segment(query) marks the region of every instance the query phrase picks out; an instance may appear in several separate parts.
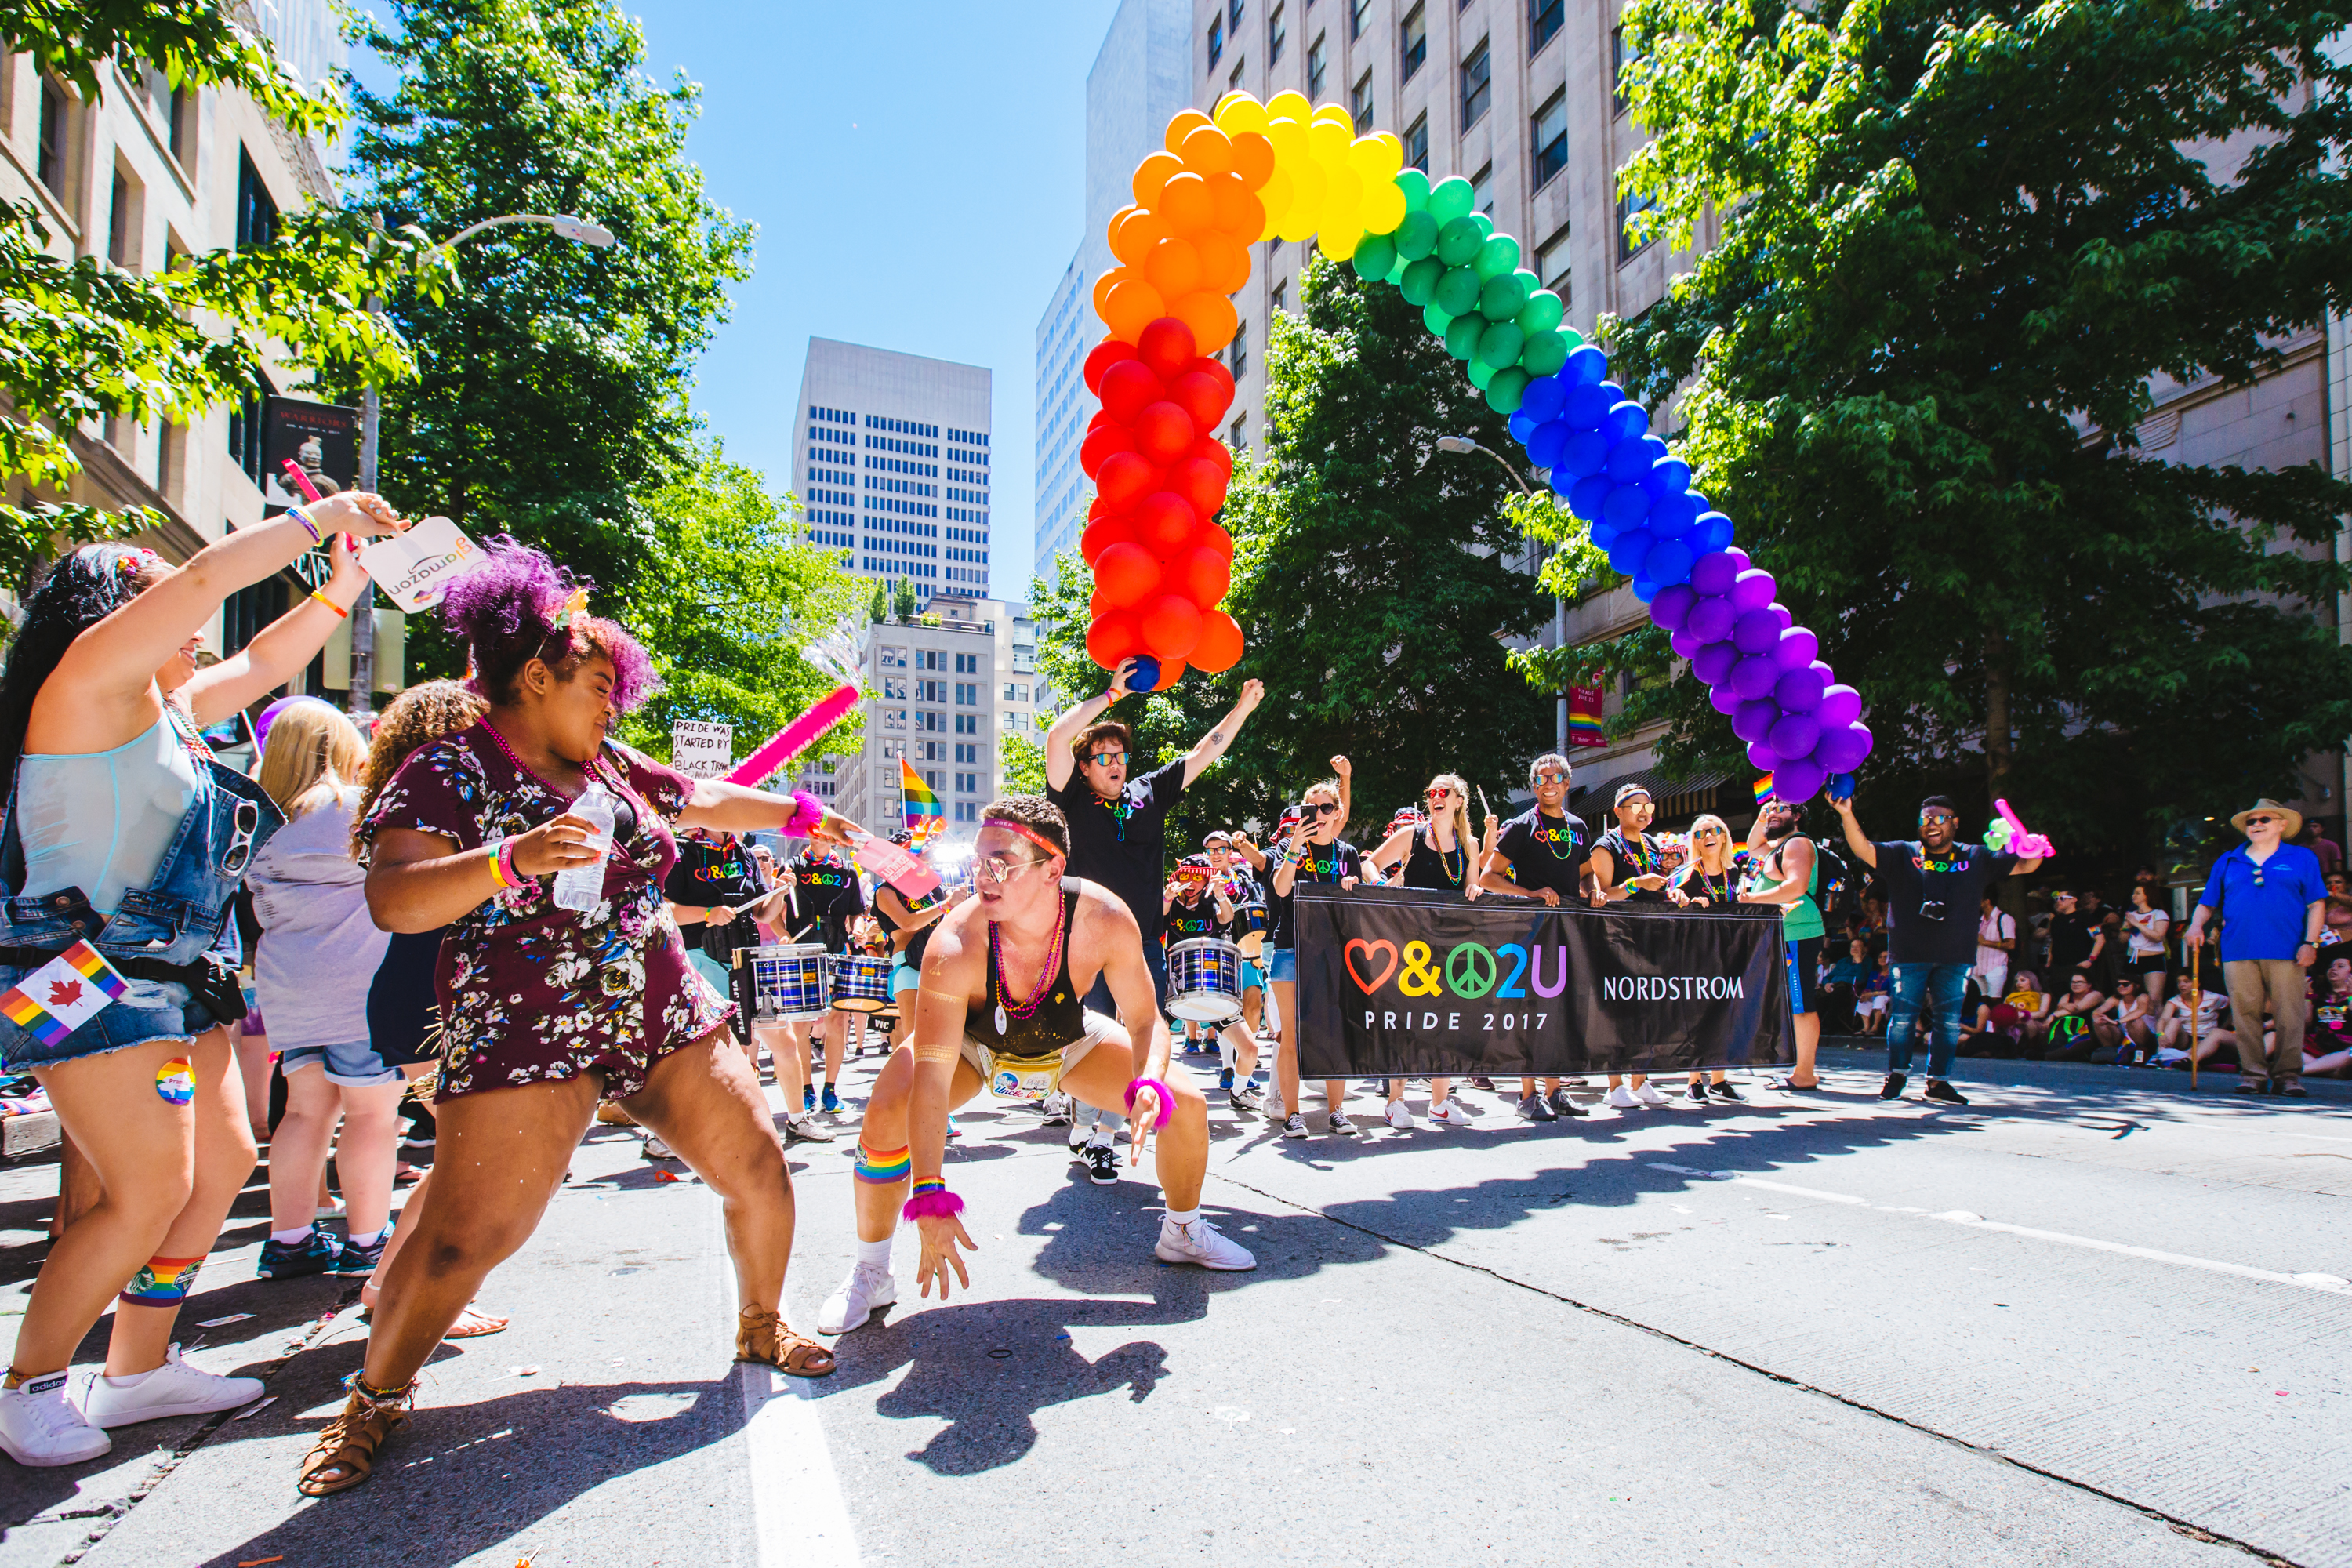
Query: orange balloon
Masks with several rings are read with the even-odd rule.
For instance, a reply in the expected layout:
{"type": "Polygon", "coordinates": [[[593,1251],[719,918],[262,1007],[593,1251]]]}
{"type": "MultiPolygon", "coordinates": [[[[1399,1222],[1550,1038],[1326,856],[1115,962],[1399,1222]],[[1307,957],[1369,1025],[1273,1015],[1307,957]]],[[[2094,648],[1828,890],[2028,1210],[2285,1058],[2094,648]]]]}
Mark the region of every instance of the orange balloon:
{"type": "Polygon", "coordinates": [[[1147,647],[1165,662],[1179,663],[1189,656],[1199,637],[1202,618],[1201,610],[1190,600],[1174,594],[1162,594],[1148,601],[1140,609],[1138,626],[1147,647]]]}
{"type": "Polygon", "coordinates": [[[1117,337],[1132,342],[1150,322],[1168,313],[1165,300],[1146,279],[1129,273],[1109,288],[1100,316],[1117,337]]]}
{"type": "Polygon", "coordinates": [[[1164,136],[1163,145],[1171,153],[1179,153],[1189,136],[1201,128],[1214,126],[1210,116],[1195,109],[1187,108],[1171,117],[1164,136]]]}
{"type": "Polygon", "coordinates": [[[1188,168],[1207,176],[1222,176],[1233,171],[1235,165],[1235,151],[1231,137],[1213,124],[1205,124],[1191,130],[1175,148],[1188,168]]]}
{"type": "Polygon", "coordinates": [[[1245,186],[1253,192],[1263,189],[1276,167],[1276,153],[1271,141],[1260,132],[1244,132],[1232,138],[1234,148],[1234,169],[1245,186]]]}
{"type": "Polygon", "coordinates": [[[1161,190],[1168,179],[1183,169],[1182,162],[1171,153],[1156,152],[1142,159],[1131,179],[1131,190],[1138,206],[1155,210],[1159,208],[1161,190]]]}
{"type": "Polygon", "coordinates": [[[1114,268],[1099,275],[1092,289],[1092,299],[1097,316],[1108,324],[1109,307],[1109,292],[1127,275],[1124,268],[1114,268]]]}
{"type": "Polygon", "coordinates": [[[1206,179],[1197,174],[1185,171],[1170,175],[1152,205],[1176,235],[1188,235],[1213,226],[1215,215],[1214,205],[1206,179]]]}
{"type": "MultiPolygon", "coordinates": [[[[1220,231],[1204,230],[1195,237],[1194,247],[1198,260],[1198,280],[1195,287],[1212,293],[1229,296],[1239,290],[1249,280],[1251,262],[1245,243],[1234,237],[1235,230],[1220,231]]],[[[1163,289],[1166,298],[1178,298],[1163,289]]]]}
{"type": "Polygon", "coordinates": [[[1160,679],[1149,689],[1155,692],[1166,689],[1179,681],[1186,672],[1186,662],[1182,658],[1171,659],[1162,658],[1160,679]]]}
{"type": "Polygon", "coordinates": [[[1087,631],[1087,645],[1089,657],[1102,668],[1111,669],[1129,658],[1145,651],[1134,616],[1126,613],[1114,613],[1095,618],[1087,631]]]}
{"type": "Polygon", "coordinates": [[[1212,353],[1231,342],[1238,325],[1238,314],[1234,305],[1224,295],[1200,289],[1164,307],[1165,310],[1184,321],[1192,331],[1200,351],[1212,353]]]}
{"type": "Polygon", "coordinates": [[[1180,237],[1169,237],[1155,246],[1145,264],[1145,274],[1164,299],[1172,299],[1190,292],[1202,284],[1202,271],[1198,250],[1192,242],[1180,237]]]}
{"type": "Polygon", "coordinates": [[[1223,610],[1211,610],[1203,616],[1201,630],[1188,657],[1194,667],[1207,673],[1221,673],[1236,663],[1244,651],[1244,640],[1238,624],[1223,610]]]}
{"type": "Polygon", "coordinates": [[[1213,212],[1211,226],[1228,233],[1239,233],[1245,212],[1242,204],[1250,197],[1250,193],[1236,174],[1225,173],[1207,177],[1207,184],[1213,212]]]}
{"type": "MultiPolygon", "coordinates": [[[[1230,585],[1231,558],[1212,549],[1194,548],[1179,555],[1161,574],[1155,571],[1155,580],[1145,590],[1119,602],[1129,605],[1148,595],[1150,588],[1163,584],[1168,591],[1184,595],[1203,611],[1215,608],[1223,600],[1230,585]]],[[[1108,578],[1098,566],[1097,580],[1108,584],[1108,578]]]]}
{"type": "MultiPolygon", "coordinates": [[[[1138,543],[1123,542],[1110,545],[1093,563],[1098,595],[1112,607],[1126,608],[1159,594],[1163,574],[1160,562],[1138,543]]],[[[1181,591],[1190,591],[1190,579],[1186,579],[1181,591]]]]}
{"type": "Polygon", "coordinates": [[[1122,262],[1131,266],[1140,265],[1148,257],[1153,246],[1169,234],[1165,223],[1155,215],[1141,207],[1129,207],[1114,219],[1108,228],[1109,244],[1115,256],[1122,262]]]}

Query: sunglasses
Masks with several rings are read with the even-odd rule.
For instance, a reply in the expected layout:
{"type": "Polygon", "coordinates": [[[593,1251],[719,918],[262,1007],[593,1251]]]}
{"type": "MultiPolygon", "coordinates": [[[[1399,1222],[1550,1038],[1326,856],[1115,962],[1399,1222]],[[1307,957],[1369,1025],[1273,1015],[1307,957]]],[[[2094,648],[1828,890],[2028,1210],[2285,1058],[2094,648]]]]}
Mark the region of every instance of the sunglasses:
{"type": "Polygon", "coordinates": [[[1957,823],[1957,817],[1951,814],[1940,812],[1921,813],[1919,819],[1922,825],[1943,824],[1957,823]]]}
{"type": "Polygon", "coordinates": [[[1440,787],[1431,789],[1425,792],[1427,798],[1433,801],[1450,798],[1453,793],[1450,788],[1440,787]]]}
{"type": "Polygon", "coordinates": [[[238,801],[234,806],[232,818],[233,835],[222,859],[221,868],[225,875],[236,875],[246,868],[251,858],[259,818],[257,804],[247,801],[238,801]]]}
{"type": "Polygon", "coordinates": [[[1306,804],[1302,808],[1304,816],[1336,816],[1340,808],[1337,803],[1322,802],[1306,804]]]}
{"type": "Polygon", "coordinates": [[[2248,826],[2257,826],[2273,825],[2278,823],[2283,819],[2268,816],[2251,816],[2246,820],[2248,826]]]}
{"type": "Polygon", "coordinates": [[[1536,774],[1536,784],[1565,784],[1570,782],[1570,774],[1561,772],[1546,772],[1536,774]]]}
{"type": "Polygon", "coordinates": [[[1103,766],[1122,765],[1128,761],[1128,752],[1099,752],[1091,753],[1087,760],[1095,764],[1103,766]]]}
{"type": "Polygon", "coordinates": [[[1707,828],[1697,830],[1694,837],[1699,838],[1728,837],[1727,832],[1721,828],[1707,828]]]}
{"type": "Polygon", "coordinates": [[[1014,879],[1027,867],[1042,863],[1042,858],[1032,857],[1014,859],[1001,856],[978,858],[973,863],[972,869],[975,879],[982,876],[1001,885],[1008,883],[1014,879]]]}

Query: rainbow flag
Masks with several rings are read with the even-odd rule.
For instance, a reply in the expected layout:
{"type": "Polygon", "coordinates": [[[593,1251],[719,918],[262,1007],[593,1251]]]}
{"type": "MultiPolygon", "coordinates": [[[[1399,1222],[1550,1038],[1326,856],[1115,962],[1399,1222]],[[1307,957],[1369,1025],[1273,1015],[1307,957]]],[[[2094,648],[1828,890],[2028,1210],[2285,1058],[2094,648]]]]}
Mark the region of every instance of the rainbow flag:
{"type": "Polygon", "coordinates": [[[1754,782],[1752,788],[1755,803],[1759,806],[1771,798],[1774,785],[1774,775],[1769,773],[1762,775],[1754,782]]]}
{"type": "Polygon", "coordinates": [[[944,826],[944,812],[941,801],[908,761],[901,757],[904,818],[910,831],[928,837],[926,829],[944,826]]]}
{"type": "Polygon", "coordinates": [[[121,976],[89,943],[78,942],[58,957],[28,974],[0,995],[0,1014],[46,1044],[58,1044],[125,992],[127,985],[121,976]]]}
{"type": "Polygon", "coordinates": [[[1569,738],[1570,745],[1578,747],[1601,747],[1608,744],[1603,730],[1605,697],[1602,688],[1596,686],[1570,686],[1569,690],[1569,738]]]}

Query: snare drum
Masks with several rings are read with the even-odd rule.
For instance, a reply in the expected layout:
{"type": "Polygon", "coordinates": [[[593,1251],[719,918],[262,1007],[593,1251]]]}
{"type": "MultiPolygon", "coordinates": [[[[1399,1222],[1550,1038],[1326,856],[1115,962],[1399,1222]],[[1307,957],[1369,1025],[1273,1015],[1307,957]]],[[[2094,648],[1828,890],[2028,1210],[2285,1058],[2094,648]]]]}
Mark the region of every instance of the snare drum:
{"type": "Polygon", "coordinates": [[[822,944],[768,944],[749,949],[742,956],[751,973],[754,1000],[753,1017],[760,1022],[806,1022],[823,1018],[827,1009],[826,952],[822,944]]]}
{"type": "Polygon", "coordinates": [[[838,1011],[864,1014],[878,1013],[889,1006],[892,1001],[889,984],[893,965],[892,956],[855,953],[832,958],[832,1006],[838,1011]]]}
{"type": "Polygon", "coordinates": [[[1242,956],[1255,963],[1262,962],[1263,949],[1270,923],[1266,905],[1260,903],[1245,905],[1238,911],[1244,931],[1237,945],[1242,956]]]}
{"type": "Polygon", "coordinates": [[[1167,950],[1168,994],[1167,1010],[1175,1016],[1192,1022],[1220,1023],[1240,1016],[1240,949],[1236,944],[1218,938],[1203,937],[1175,943],[1167,950]]]}

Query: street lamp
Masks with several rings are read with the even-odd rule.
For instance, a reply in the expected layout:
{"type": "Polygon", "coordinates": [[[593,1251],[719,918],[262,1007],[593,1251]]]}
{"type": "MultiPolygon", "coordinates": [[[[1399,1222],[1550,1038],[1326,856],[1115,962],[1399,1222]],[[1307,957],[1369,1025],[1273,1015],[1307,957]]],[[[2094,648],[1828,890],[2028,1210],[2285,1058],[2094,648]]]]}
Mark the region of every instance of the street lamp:
{"type": "MultiPolygon", "coordinates": [[[[1495,460],[1527,496],[1532,499],[1535,493],[1514,464],[1499,454],[1470,438],[1457,436],[1440,436],[1434,444],[1437,450],[1455,454],[1482,452],[1495,460]]],[[[1556,750],[1565,756],[1568,743],[1568,700],[1564,689],[1556,700],[1556,750]]],[[[1564,647],[1564,601],[1556,594],[1553,624],[1553,645],[1555,648],[1564,647]]],[[[1530,569],[1535,571],[1534,544],[1530,542],[1530,569]]]]}
{"type": "MultiPolygon", "coordinates": [[[[348,711],[355,721],[364,721],[372,714],[374,669],[373,589],[372,582],[364,584],[352,612],[350,689],[347,698],[348,711]]],[[[572,215],[519,214],[503,216],[475,224],[431,248],[433,252],[446,250],[487,231],[509,225],[535,224],[547,226],[562,238],[602,249],[612,247],[615,237],[604,226],[572,215]]],[[[363,388],[359,489],[372,492],[377,489],[380,403],[373,382],[363,388]]],[[[372,295],[367,305],[372,314],[383,314],[383,300],[372,295]]]]}

